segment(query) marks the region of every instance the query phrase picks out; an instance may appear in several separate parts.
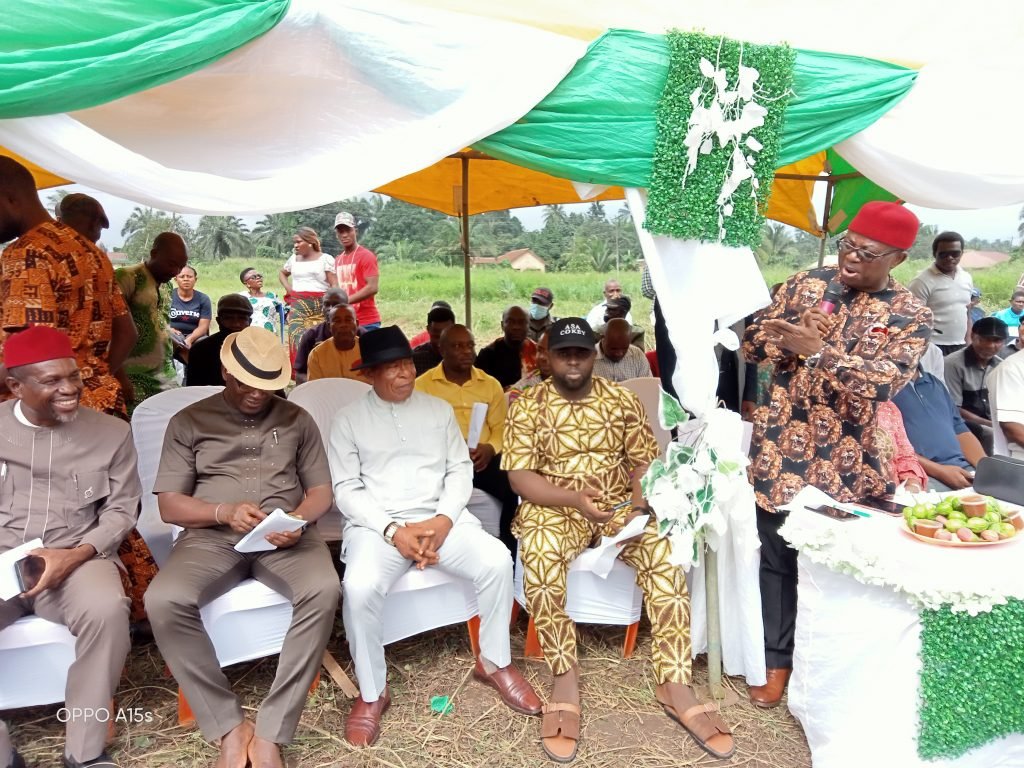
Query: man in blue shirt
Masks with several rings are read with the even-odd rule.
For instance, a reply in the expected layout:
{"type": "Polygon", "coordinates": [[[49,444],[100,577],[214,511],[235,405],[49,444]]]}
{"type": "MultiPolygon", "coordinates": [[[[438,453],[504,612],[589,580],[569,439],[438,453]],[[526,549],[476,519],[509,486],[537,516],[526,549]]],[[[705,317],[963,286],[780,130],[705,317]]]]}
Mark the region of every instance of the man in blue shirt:
{"type": "Polygon", "coordinates": [[[942,382],[934,376],[918,368],[917,375],[891,399],[901,412],[908,437],[929,479],[928,489],[943,491],[963,489],[973,485],[974,467],[985,454],[979,441],[968,428],[942,382]]]}

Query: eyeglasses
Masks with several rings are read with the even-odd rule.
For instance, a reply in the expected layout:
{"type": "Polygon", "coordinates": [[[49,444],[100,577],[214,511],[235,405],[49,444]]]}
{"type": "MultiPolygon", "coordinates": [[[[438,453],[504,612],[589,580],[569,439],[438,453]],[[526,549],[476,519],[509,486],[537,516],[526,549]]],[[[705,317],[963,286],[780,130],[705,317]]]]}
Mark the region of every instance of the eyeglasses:
{"type": "Polygon", "coordinates": [[[840,238],[835,243],[837,250],[841,254],[846,254],[855,253],[859,259],[868,262],[872,262],[893,254],[901,252],[904,249],[894,248],[886,251],[880,254],[875,253],[865,248],[859,247],[847,238],[840,238]]]}
{"type": "Polygon", "coordinates": [[[250,273],[244,280],[249,281],[255,279],[263,279],[263,275],[258,273],[250,273]]]}

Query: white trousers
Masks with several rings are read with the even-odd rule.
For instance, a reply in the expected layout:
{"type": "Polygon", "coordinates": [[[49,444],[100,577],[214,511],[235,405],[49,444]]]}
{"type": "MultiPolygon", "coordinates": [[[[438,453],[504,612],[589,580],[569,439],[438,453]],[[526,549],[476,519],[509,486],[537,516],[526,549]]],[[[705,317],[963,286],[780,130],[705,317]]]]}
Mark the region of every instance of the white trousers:
{"type": "MultiPolygon", "coordinates": [[[[367,702],[376,701],[384,691],[387,673],[383,643],[382,611],[388,592],[401,575],[414,565],[384,540],[380,533],[366,528],[348,527],[343,535],[342,558],[346,565],[343,587],[342,616],[362,699],[367,702]]],[[[439,563],[434,567],[472,582],[476,591],[480,617],[480,645],[482,658],[499,669],[510,665],[509,617],[513,598],[513,566],[508,550],[502,542],[485,532],[476,518],[464,512],[458,519],[439,551],[439,563]]]]}

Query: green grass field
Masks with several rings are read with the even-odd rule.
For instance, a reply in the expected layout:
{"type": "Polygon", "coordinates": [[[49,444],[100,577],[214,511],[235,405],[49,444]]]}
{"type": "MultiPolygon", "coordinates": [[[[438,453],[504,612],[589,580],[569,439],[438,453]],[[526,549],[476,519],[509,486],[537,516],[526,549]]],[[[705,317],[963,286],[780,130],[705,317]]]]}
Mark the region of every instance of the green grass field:
{"type": "MultiPolygon", "coordinates": [[[[498,335],[501,315],[506,307],[516,304],[527,307],[532,290],[540,286],[551,288],[555,298],[554,314],[560,317],[586,314],[601,297],[604,281],[612,276],[595,273],[519,273],[507,268],[479,267],[471,271],[472,320],[479,347],[498,335]]],[[[462,269],[439,266],[385,263],[381,265],[380,291],[376,298],[384,324],[397,324],[410,336],[423,329],[430,304],[440,298],[451,303],[459,322],[465,321],[465,295],[462,269]]],[[[198,263],[199,278],[196,288],[210,296],[215,308],[217,299],[226,293],[243,290],[238,275],[244,267],[254,266],[264,274],[264,290],[280,295],[284,292],[276,278],[280,265],[277,261],[228,259],[217,263],[198,263]]],[[[632,301],[634,321],[650,330],[651,302],[640,295],[640,272],[622,272],[617,276],[632,301]]]]}
{"type": "MultiPolygon", "coordinates": [[[[505,308],[513,304],[527,306],[533,289],[539,286],[549,287],[555,295],[554,315],[558,316],[583,315],[599,300],[604,280],[612,276],[598,273],[519,273],[507,268],[479,267],[471,271],[472,324],[480,347],[499,334],[500,317],[505,308]]],[[[460,322],[465,315],[463,269],[440,266],[386,263],[381,265],[381,290],[376,299],[385,324],[398,323],[410,337],[422,329],[431,302],[438,299],[450,301],[460,322]]],[[[197,289],[211,296],[214,306],[221,295],[243,289],[238,276],[243,267],[255,266],[265,274],[265,289],[280,295],[284,292],[276,279],[280,263],[270,260],[228,259],[222,262],[196,264],[200,274],[197,289]]],[[[989,313],[1005,307],[1024,268],[1021,261],[1011,261],[986,269],[972,270],[973,281],[983,292],[983,307],[989,313]]],[[[633,320],[647,329],[648,345],[653,344],[650,319],[651,302],[640,295],[640,272],[621,272],[617,276],[633,302],[633,320]]],[[[893,274],[905,285],[929,263],[924,259],[902,264],[893,274]]],[[[779,266],[767,266],[762,271],[769,285],[787,278],[793,270],[779,266]]]]}

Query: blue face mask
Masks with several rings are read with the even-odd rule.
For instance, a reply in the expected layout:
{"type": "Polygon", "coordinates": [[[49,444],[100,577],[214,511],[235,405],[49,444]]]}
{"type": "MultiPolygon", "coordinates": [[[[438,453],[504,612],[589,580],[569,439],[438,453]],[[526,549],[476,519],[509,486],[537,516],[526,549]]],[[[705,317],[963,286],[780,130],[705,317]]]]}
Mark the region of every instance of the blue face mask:
{"type": "Polygon", "coordinates": [[[540,320],[548,316],[549,311],[547,307],[541,305],[536,303],[531,303],[529,309],[529,316],[535,320],[540,320]]]}

